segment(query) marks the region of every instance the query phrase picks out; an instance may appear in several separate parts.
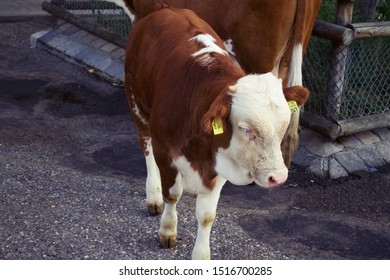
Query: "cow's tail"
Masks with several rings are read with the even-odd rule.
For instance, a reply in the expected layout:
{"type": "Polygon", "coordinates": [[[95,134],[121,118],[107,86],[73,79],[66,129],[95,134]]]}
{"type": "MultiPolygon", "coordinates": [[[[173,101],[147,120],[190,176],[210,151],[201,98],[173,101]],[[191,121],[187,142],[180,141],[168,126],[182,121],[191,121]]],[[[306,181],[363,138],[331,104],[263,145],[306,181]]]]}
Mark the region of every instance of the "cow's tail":
{"type": "MultiPolygon", "coordinates": [[[[302,79],[303,47],[304,41],[304,33],[306,29],[306,18],[308,10],[308,0],[297,0],[297,9],[293,31],[293,49],[291,59],[287,86],[300,86],[303,84],[302,79]]],[[[292,113],[289,125],[281,144],[281,147],[285,164],[287,166],[291,165],[292,157],[294,153],[298,147],[299,139],[298,131],[299,127],[299,111],[292,113]]]]}
{"type": "Polygon", "coordinates": [[[306,24],[306,19],[308,11],[309,5],[307,0],[297,0],[297,9],[294,27],[293,31],[294,33],[293,45],[293,50],[290,65],[288,80],[288,86],[302,85],[302,74],[303,52],[303,46],[304,42],[305,30],[307,29],[306,24]]]}

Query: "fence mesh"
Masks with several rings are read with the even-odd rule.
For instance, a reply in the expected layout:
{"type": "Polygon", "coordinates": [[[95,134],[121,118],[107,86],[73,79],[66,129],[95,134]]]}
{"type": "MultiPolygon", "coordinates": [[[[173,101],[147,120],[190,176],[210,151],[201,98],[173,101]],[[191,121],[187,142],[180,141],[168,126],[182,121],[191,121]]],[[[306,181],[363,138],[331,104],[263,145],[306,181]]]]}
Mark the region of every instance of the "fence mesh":
{"type": "MultiPolygon", "coordinates": [[[[390,37],[359,40],[355,40],[351,46],[345,47],[338,52],[337,59],[331,59],[334,51],[332,42],[312,36],[309,43],[304,61],[303,70],[304,85],[312,91],[308,102],[305,106],[306,111],[333,121],[356,118],[370,115],[390,112],[390,37]],[[346,66],[340,63],[345,60],[346,66]]],[[[54,0],[50,2],[89,22],[104,28],[122,38],[126,38],[131,28],[131,21],[122,8],[111,2],[103,0],[54,0]]],[[[378,0],[379,5],[376,9],[380,12],[371,12],[369,16],[359,10],[364,0],[356,0],[354,12],[354,22],[360,22],[364,16],[365,21],[378,21],[389,20],[390,13],[389,2],[378,0]]],[[[320,19],[330,22],[334,22],[336,11],[336,0],[323,0],[319,16],[320,19]]]]}
{"type": "Polygon", "coordinates": [[[124,38],[126,38],[131,29],[131,21],[129,17],[122,8],[113,3],[103,0],[54,0],[50,2],[57,6],[61,7],[65,10],[86,21],[90,23],[98,25],[105,28],[106,30],[124,38]]]}
{"type": "Polygon", "coordinates": [[[346,60],[346,65],[345,69],[341,69],[342,65],[331,59],[332,49],[332,43],[322,39],[313,37],[308,47],[307,53],[304,60],[303,71],[304,85],[308,87],[311,91],[311,95],[308,102],[305,106],[305,110],[325,118],[332,120],[342,120],[349,119],[371,115],[390,112],[390,63],[390,37],[382,38],[375,38],[360,40],[355,40],[352,45],[339,52],[339,56],[345,55],[345,57],[339,57],[339,61],[346,60]],[[345,72],[344,78],[336,74],[341,71],[345,72]]]}
{"type": "MultiPolygon", "coordinates": [[[[338,46],[334,50],[332,42],[312,36],[309,43],[303,66],[303,83],[312,91],[308,102],[304,110],[333,121],[349,119],[390,112],[390,37],[374,38],[356,40],[349,46],[338,46]]],[[[366,2],[362,0],[356,0],[352,22],[372,22],[389,20],[390,8],[390,2],[378,0],[376,8],[364,9],[366,2]]],[[[319,19],[334,23],[336,11],[336,0],[323,0],[319,15],[319,19]]]]}
{"type": "Polygon", "coordinates": [[[359,40],[354,42],[349,50],[349,54],[347,63],[345,87],[342,97],[341,105],[340,119],[347,119],[375,114],[390,112],[390,37],[386,38],[382,38],[359,40]]]}

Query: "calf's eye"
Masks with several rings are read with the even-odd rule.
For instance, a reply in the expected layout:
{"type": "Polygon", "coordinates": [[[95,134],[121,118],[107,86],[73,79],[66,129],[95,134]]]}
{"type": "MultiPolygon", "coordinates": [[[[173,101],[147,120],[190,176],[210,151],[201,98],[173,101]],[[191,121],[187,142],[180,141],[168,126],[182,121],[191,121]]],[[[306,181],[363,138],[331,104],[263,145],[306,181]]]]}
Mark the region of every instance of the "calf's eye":
{"type": "Polygon", "coordinates": [[[254,132],[253,129],[250,128],[245,126],[239,126],[240,133],[241,132],[244,136],[244,137],[250,140],[254,140],[256,137],[254,132]]]}

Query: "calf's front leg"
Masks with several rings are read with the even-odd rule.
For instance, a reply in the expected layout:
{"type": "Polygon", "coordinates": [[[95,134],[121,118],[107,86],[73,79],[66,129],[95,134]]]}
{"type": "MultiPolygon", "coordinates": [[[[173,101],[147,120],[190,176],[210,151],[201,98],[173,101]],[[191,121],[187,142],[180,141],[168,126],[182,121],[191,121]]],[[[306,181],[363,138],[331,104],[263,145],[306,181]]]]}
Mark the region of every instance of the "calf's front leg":
{"type": "Polygon", "coordinates": [[[165,206],[161,217],[160,224],[159,234],[160,240],[160,246],[163,248],[172,248],[176,246],[177,228],[177,215],[176,206],[183,192],[183,187],[181,181],[181,175],[182,174],[178,173],[174,184],[169,190],[169,197],[165,199],[165,206]]]}
{"type": "Polygon", "coordinates": [[[198,228],[196,240],[194,248],[192,254],[192,259],[196,259],[205,260],[210,259],[210,244],[209,246],[211,228],[213,223],[216,216],[216,212],[217,206],[219,199],[221,190],[226,181],[223,177],[217,176],[216,181],[214,188],[210,191],[206,193],[198,194],[196,204],[196,215],[198,222],[198,228]]]}

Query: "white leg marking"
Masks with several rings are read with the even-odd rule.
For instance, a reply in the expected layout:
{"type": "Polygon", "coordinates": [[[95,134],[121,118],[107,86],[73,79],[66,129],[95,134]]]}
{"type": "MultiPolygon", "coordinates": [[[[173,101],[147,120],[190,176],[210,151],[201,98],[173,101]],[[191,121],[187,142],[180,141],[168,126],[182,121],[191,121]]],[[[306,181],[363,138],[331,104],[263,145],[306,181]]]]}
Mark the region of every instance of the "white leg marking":
{"type": "MultiPolygon", "coordinates": [[[[151,137],[146,142],[147,147],[146,149],[146,153],[145,157],[147,170],[146,189],[146,200],[148,207],[150,213],[149,207],[157,209],[160,208],[160,212],[161,212],[163,204],[162,192],[161,185],[160,173],[153,154],[153,149],[151,143],[151,137]]],[[[158,212],[154,214],[159,214],[158,212]]]]}
{"type": "Polygon", "coordinates": [[[120,7],[122,7],[127,15],[128,15],[132,22],[134,22],[135,18],[135,17],[127,7],[123,0],[106,0],[104,1],[112,2],[119,6],[120,7]]]}
{"type": "Polygon", "coordinates": [[[229,40],[224,41],[224,45],[228,53],[233,60],[235,65],[238,67],[242,69],[241,65],[238,62],[236,58],[236,55],[233,49],[233,43],[232,39],[227,39],[229,40]]]}
{"type": "Polygon", "coordinates": [[[216,215],[216,211],[218,202],[220,195],[221,190],[226,181],[223,177],[219,176],[216,179],[216,184],[214,188],[211,192],[204,194],[200,194],[197,196],[196,207],[196,214],[198,222],[198,228],[196,242],[192,254],[192,259],[210,259],[210,246],[209,244],[211,228],[216,215]]]}
{"type": "Polygon", "coordinates": [[[160,243],[162,239],[168,240],[168,239],[172,240],[176,240],[177,232],[177,214],[176,207],[177,203],[165,203],[165,204],[162,216],[161,216],[159,233],[160,239],[160,243]]]}
{"type": "Polygon", "coordinates": [[[293,50],[289,73],[288,82],[288,86],[302,85],[302,64],[303,56],[302,52],[303,50],[302,44],[298,43],[300,44],[295,45],[293,50]]]}
{"type": "Polygon", "coordinates": [[[182,182],[180,173],[178,173],[175,183],[170,189],[170,195],[172,199],[169,203],[165,203],[165,204],[162,216],[161,215],[159,234],[160,238],[160,242],[167,242],[167,239],[171,243],[169,247],[173,247],[176,243],[177,227],[177,215],[176,206],[183,192],[182,182]]]}
{"type": "Polygon", "coordinates": [[[224,41],[224,45],[226,49],[230,56],[234,56],[232,57],[236,56],[235,52],[233,50],[233,43],[232,39],[228,39],[224,41]]]}

